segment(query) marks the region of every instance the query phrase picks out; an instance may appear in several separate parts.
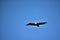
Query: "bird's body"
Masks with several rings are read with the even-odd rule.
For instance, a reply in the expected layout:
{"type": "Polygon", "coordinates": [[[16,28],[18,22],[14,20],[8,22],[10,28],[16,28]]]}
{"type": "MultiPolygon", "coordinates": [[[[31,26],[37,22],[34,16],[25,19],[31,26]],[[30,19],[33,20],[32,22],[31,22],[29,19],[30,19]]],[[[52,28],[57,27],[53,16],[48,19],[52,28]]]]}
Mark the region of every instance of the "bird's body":
{"type": "Polygon", "coordinates": [[[39,27],[39,25],[42,25],[48,23],[46,22],[31,22],[26,25],[36,26],[39,27]]]}

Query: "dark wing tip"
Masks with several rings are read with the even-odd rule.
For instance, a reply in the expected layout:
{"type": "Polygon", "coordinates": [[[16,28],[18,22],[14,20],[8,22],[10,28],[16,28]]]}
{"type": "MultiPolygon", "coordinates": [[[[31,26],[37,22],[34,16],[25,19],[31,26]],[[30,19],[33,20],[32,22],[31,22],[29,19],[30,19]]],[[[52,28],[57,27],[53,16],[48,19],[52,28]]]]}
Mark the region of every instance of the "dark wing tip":
{"type": "Polygon", "coordinates": [[[47,23],[46,21],[45,23],[47,23]]]}

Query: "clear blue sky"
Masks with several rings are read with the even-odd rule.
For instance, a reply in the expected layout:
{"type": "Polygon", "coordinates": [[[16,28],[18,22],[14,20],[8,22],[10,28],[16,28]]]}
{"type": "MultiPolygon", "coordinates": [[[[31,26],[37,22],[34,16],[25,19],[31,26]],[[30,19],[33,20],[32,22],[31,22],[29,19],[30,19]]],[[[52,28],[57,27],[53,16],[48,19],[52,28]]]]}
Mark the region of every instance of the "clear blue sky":
{"type": "Polygon", "coordinates": [[[20,1],[16,0],[0,0],[0,8],[1,10],[0,15],[1,19],[0,17],[1,21],[1,25],[0,29],[1,27],[1,31],[0,35],[1,35],[0,39],[3,40],[60,40],[60,1],[58,0],[18,0],[20,1]],[[29,22],[40,22],[41,21],[47,21],[48,23],[39,27],[35,27],[37,26],[33,27],[35,26],[27,26],[25,25],[29,22]]]}

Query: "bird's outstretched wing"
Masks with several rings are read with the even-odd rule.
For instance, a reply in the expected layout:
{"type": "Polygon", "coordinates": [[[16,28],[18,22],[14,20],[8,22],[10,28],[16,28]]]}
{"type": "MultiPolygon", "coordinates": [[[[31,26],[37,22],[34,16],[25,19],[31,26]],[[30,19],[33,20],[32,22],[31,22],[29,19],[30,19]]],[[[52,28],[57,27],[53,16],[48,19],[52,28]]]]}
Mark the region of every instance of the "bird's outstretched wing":
{"type": "Polygon", "coordinates": [[[35,23],[29,23],[26,25],[35,25],[35,23]]]}
{"type": "Polygon", "coordinates": [[[48,22],[39,22],[36,24],[43,25],[41,24],[46,24],[48,22]]]}

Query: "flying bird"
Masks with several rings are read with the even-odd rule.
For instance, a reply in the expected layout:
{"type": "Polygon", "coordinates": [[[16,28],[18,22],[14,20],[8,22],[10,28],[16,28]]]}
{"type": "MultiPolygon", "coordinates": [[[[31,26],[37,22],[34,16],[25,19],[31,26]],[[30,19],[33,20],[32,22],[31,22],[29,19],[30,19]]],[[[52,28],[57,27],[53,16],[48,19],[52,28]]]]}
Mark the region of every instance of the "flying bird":
{"type": "Polygon", "coordinates": [[[39,27],[39,25],[42,25],[48,23],[46,22],[31,22],[26,25],[36,26],[39,27]]]}

